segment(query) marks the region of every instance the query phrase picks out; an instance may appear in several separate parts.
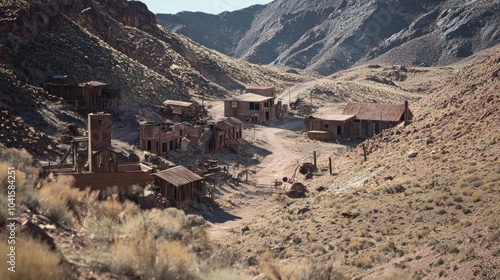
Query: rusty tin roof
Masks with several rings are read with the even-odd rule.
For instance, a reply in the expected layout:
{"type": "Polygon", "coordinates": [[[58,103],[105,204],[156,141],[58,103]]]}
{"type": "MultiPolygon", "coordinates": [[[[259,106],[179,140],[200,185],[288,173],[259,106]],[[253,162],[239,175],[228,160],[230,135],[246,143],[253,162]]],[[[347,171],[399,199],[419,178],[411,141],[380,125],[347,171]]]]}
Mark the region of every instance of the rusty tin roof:
{"type": "Polygon", "coordinates": [[[184,185],[201,180],[203,178],[183,166],[177,166],[154,174],[151,174],[177,187],[184,185]]]}
{"type": "Polygon", "coordinates": [[[355,115],[357,119],[362,120],[369,120],[388,121],[395,122],[400,121],[404,113],[405,109],[405,104],[389,104],[367,103],[348,103],[344,109],[343,114],[350,115],[355,115]]]}

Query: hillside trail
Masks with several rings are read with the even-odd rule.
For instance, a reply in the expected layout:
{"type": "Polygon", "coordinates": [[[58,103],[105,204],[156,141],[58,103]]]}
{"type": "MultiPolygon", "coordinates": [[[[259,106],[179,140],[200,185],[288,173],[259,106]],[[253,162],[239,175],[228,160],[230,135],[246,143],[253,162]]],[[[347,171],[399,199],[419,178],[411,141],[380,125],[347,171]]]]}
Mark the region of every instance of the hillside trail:
{"type": "Polygon", "coordinates": [[[290,104],[290,102],[294,102],[299,96],[310,92],[314,87],[320,84],[328,82],[331,82],[332,80],[325,78],[317,78],[313,80],[308,82],[300,83],[294,85],[284,90],[277,96],[277,100],[283,102],[283,104],[290,104]]]}

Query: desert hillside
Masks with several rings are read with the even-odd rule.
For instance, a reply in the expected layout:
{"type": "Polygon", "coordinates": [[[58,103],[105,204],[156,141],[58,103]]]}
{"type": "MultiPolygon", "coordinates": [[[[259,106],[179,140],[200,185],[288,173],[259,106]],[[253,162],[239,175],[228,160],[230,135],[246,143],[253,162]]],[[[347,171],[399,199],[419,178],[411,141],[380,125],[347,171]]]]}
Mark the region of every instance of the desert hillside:
{"type": "MultiPolygon", "coordinates": [[[[156,17],[139,1],[111,0],[63,0],[33,1],[7,0],[0,3],[0,206],[0,248],[3,255],[0,279],[145,279],[176,279],[185,280],[238,279],[268,280],[281,279],[404,279],[478,279],[493,280],[500,279],[500,44],[486,49],[498,40],[498,2],[472,1],[459,5],[455,0],[427,1],[281,1],[216,16],[199,15],[199,19],[220,25],[241,16],[247,20],[217,33],[226,39],[219,42],[229,45],[234,38],[253,50],[239,55],[250,60],[257,55],[277,64],[335,73],[325,76],[306,70],[255,64],[232,58],[158,25],[156,17]],[[210,118],[223,118],[225,97],[236,97],[246,85],[276,86],[276,96],[263,98],[291,106],[279,119],[259,123],[241,122],[231,119],[205,125],[201,139],[229,141],[200,155],[196,149],[175,148],[157,155],[143,153],[136,144],[139,120],[167,121],[156,113],[155,106],[166,99],[203,102],[210,118]],[[367,139],[310,140],[304,124],[310,113],[341,112],[347,102],[398,103],[408,102],[414,118],[405,125],[407,109],[397,119],[400,124],[367,139]],[[99,80],[121,90],[120,106],[90,122],[108,144],[93,150],[85,116],[69,109],[62,99],[47,93],[41,86],[53,76],[67,74],[79,82],[99,80]],[[404,10],[390,15],[394,22],[377,40],[377,46],[346,50],[352,43],[366,42],[366,26],[392,3],[404,5],[404,10]],[[72,138],[87,147],[74,146],[73,163],[66,168],[39,164],[47,160],[60,160],[63,150],[72,151],[60,136],[89,136],[72,138]],[[285,187],[291,178],[306,187],[306,191],[289,192],[285,187]],[[334,25],[339,38],[323,37],[334,25]],[[134,164],[117,165],[132,152],[139,156],[128,157],[134,164]],[[104,130],[103,121],[113,120],[112,133],[104,130]],[[16,272],[12,274],[11,254],[15,250],[16,272]],[[305,29],[291,37],[287,28],[299,28],[305,29]],[[76,179],[92,178],[76,189],[76,179]],[[405,60],[391,60],[403,51],[405,60]],[[266,47],[280,41],[280,48],[266,47]],[[320,48],[332,53],[322,57],[320,48]],[[9,242],[14,236],[16,241],[14,250],[9,242]],[[308,63],[293,62],[298,56],[308,63]],[[124,181],[122,186],[104,184],[124,181]],[[312,167],[316,155],[317,168],[312,167]]],[[[249,105],[230,107],[251,109],[254,119],[257,105],[265,110],[275,105],[253,101],[249,105]]],[[[176,125],[154,127],[166,133],[181,127],[176,125]]],[[[240,44],[223,48],[238,53],[240,44]]],[[[362,119],[349,116],[353,123],[362,119]]]]}
{"type": "MultiPolygon", "coordinates": [[[[497,279],[499,272],[500,238],[499,234],[498,201],[500,197],[499,142],[499,100],[500,47],[496,47],[482,52],[468,60],[451,66],[457,73],[449,80],[412,106],[416,118],[410,126],[393,128],[364,142],[367,148],[367,162],[363,158],[363,151],[359,145],[355,150],[344,153],[332,144],[330,149],[319,142],[308,144],[320,154],[318,161],[319,171],[313,180],[303,180],[310,192],[306,199],[292,200],[281,195],[273,194],[277,206],[255,221],[243,224],[251,230],[242,233],[235,230],[226,240],[242,254],[265,263],[266,272],[274,277],[282,277],[300,268],[312,258],[317,263],[336,264],[338,271],[355,279],[497,279]],[[328,157],[333,159],[333,176],[328,173],[328,157]]],[[[284,141],[306,141],[292,138],[285,132],[284,141]]],[[[287,174],[274,174],[275,180],[287,174]]]]}
{"type": "MultiPolygon", "coordinates": [[[[247,85],[273,85],[280,88],[308,79],[309,75],[288,73],[282,68],[258,66],[236,60],[201,46],[182,36],[174,34],[156,24],[156,17],[139,1],[96,1],[92,0],[35,2],[34,1],[2,1],[0,12],[0,106],[13,117],[21,119],[11,121],[17,125],[31,127],[48,135],[54,135],[63,132],[68,123],[77,123],[82,129],[86,126],[80,117],[63,109],[58,102],[46,94],[40,87],[54,75],[70,75],[75,82],[101,81],[121,90],[122,98],[117,115],[127,126],[123,128],[125,134],[137,132],[136,118],[155,118],[153,107],[166,99],[189,100],[193,98],[200,101],[202,94],[208,99],[213,98],[220,99],[234,91],[239,91],[247,85]]],[[[16,140],[17,136],[5,131],[9,141],[2,138],[2,143],[15,147],[24,147],[21,141],[16,140]]],[[[123,141],[132,141],[135,137],[131,137],[123,141]]]]}
{"type": "Polygon", "coordinates": [[[466,2],[457,0],[435,1],[374,0],[352,1],[339,0],[333,1],[277,0],[263,6],[254,6],[242,10],[214,15],[184,12],[175,15],[165,14],[157,14],[159,23],[179,34],[183,34],[204,45],[229,55],[255,63],[285,65],[296,68],[314,70],[325,75],[374,59],[378,62],[389,64],[400,64],[418,66],[445,65],[457,61],[482,49],[490,47],[500,42],[499,24],[500,2],[483,0],[466,2]]]}

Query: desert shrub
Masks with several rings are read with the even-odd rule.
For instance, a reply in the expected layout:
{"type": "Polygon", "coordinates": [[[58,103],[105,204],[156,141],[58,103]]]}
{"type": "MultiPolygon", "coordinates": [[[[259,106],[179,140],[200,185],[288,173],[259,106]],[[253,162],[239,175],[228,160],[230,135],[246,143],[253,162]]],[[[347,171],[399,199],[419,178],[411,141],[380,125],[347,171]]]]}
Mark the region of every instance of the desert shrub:
{"type": "Polygon", "coordinates": [[[73,180],[70,176],[61,176],[54,180],[50,181],[43,186],[39,192],[40,208],[40,212],[56,224],[60,225],[65,224],[69,224],[71,221],[71,211],[79,218],[81,214],[80,205],[81,207],[81,192],[77,189],[72,188],[73,180]]]}
{"type": "Polygon", "coordinates": [[[106,263],[113,272],[120,273],[128,273],[146,279],[196,279],[200,278],[197,272],[198,268],[195,256],[189,250],[184,241],[191,235],[192,226],[200,224],[199,219],[192,217],[188,217],[181,211],[173,209],[162,211],[156,209],[137,214],[123,224],[115,234],[119,239],[111,245],[110,254],[106,259],[106,263]]]}
{"type": "Polygon", "coordinates": [[[276,266],[268,264],[267,270],[262,270],[269,279],[290,279],[305,280],[314,279],[337,280],[343,280],[347,278],[335,268],[334,268],[332,264],[325,265],[318,263],[314,263],[308,260],[304,260],[300,262],[287,263],[280,266],[276,266]]]}
{"type": "MultiPolygon", "coordinates": [[[[69,272],[64,269],[61,265],[61,259],[58,253],[51,251],[47,245],[33,239],[21,235],[16,238],[16,262],[15,273],[8,271],[6,265],[2,265],[2,269],[0,269],[0,279],[10,279],[14,280],[19,279],[34,279],[45,280],[69,279],[69,272]]],[[[4,252],[8,252],[9,246],[6,241],[0,238],[0,251],[4,252]]]]}
{"type": "MultiPolygon", "coordinates": [[[[0,143],[0,190],[3,194],[7,192],[8,180],[8,167],[15,167],[16,204],[21,211],[25,206],[31,210],[35,210],[38,206],[38,198],[36,193],[34,190],[34,184],[37,178],[37,169],[32,167],[32,158],[30,154],[24,150],[19,150],[11,148],[7,148],[0,143]]],[[[0,224],[3,224],[3,212],[0,216],[0,224]]],[[[0,200],[0,205],[7,201],[3,201],[5,195],[0,200]]]]}
{"type": "Polygon", "coordinates": [[[192,255],[184,245],[177,241],[172,242],[156,238],[144,229],[138,229],[136,232],[131,234],[128,238],[119,240],[112,245],[110,258],[111,262],[110,268],[117,273],[128,273],[146,279],[198,279],[195,263],[192,255]]]}

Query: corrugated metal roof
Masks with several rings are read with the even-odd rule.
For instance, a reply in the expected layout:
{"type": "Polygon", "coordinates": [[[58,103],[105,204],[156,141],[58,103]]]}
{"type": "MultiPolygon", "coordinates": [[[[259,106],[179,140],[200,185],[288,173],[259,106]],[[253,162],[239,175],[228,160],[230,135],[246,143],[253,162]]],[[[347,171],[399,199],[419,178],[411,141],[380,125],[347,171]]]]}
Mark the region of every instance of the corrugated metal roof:
{"type": "Polygon", "coordinates": [[[173,100],[167,100],[163,102],[164,107],[165,106],[171,106],[188,107],[193,105],[193,103],[192,102],[188,102],[173,100]]]}
{"type": "Polygon", "coordinates": [[[333,121],[346,121],[355,117],[355,115],[347,115],[335,113],[315,113],[308,116],[317,119],[333,121]]]}
{"type": "Polygon", "coordinates": [[[240,95],[233,98],[232,100],[238,101],[255,102],[261,102],[273,99],[273,97],[268,97],[252,93],[246,93],[241,95],[240,95]]]}
{"type": "Polygon", "coordinates": [[[183,166],[177,166],[154,174],[151,174],[177,187],[184,185],[201,180],[203,178],[183,166]]]}
{"type": "Polygon", "coordinates": [[[404,114],[405,108],[405,104],[387,104],[369,103],[371,104],[363,103],[348,103],[344,109],[343,114],[350,115],[355,115],[357,119],[362,120],[372,120],[387,121],[396,122],[400,120],[404,114]]]}

